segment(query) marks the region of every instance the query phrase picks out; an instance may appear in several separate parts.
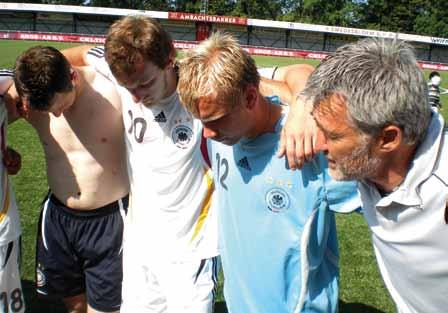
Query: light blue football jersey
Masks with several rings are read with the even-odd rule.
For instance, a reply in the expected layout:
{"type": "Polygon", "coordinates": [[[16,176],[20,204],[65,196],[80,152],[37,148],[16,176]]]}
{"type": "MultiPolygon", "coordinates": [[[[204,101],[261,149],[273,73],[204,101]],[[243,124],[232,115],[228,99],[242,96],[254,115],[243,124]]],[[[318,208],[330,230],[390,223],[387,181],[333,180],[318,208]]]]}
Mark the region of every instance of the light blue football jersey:
{"type": "Polygon", "coordinates": [[[283,114],[276,126],[276,132],[264,134],[252,140],[243,139],[234,146],[227,146],[218,142],[208,141],[209,154],[212,165],[219,204],[218,217],[222,264],[225,278],[224,293],[229,312],[236,313],[337,312],[338,300],[338,250],[334,215],[331,210],[347,212],[360,208],[360,202],[354,182],[334,182],[328,174],[326,157],[322,154],[317,155],[313,161],[305,164],[300,171],[292,171],[288,169],[286,159],[277,157],[276,152],[279,144],[280,132],[285,117],[283,114]]]}

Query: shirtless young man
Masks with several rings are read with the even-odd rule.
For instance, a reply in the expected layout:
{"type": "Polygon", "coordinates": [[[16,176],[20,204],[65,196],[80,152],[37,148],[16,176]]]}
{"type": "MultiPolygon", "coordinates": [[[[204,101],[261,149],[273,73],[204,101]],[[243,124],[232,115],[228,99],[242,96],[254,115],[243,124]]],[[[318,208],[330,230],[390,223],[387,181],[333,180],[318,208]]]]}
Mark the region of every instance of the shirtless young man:
{"type": "Polygon", "coordinates": [[[40,295],[63,297],[69,312],[118,312],[121,303],[123,215],[128,203],[127,198],[129,186],[127,175],[120,98],[112,83],[92,69],[71,67],[63,55],[56,48],[36,46],[26,51],[16,60],[14,82],[22,103],[22,115],[36,130],[43,145],[47,166],[47,174],[50,191],[44,203],[39,224],[37,254],[37,290],[40,295]]]}

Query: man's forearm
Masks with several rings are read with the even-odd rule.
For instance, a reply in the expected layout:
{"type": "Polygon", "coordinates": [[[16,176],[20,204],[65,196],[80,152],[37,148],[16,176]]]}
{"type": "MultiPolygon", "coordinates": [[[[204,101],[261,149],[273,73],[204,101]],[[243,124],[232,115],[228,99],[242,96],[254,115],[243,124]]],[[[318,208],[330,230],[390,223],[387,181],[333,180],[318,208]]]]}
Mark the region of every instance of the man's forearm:
{"type": "Polygon", "coordinates": [[[279,96],[281,101],[286,104],[291,105],[297,102],[296,96],[304,89],[308,78],[315,68],[307,64],[295,64],[278,68],[276,72],[273,80],[265,78],[261,78],[260,85],[260,91],[263,96],[268,96],[275,95],[279,96]]]}
{"type": "Polygon", "coordinates": [[[85,45],[79,45],[81,46],[77,46],[70,48],[69,48],[62,50],[61,51],[70,63],[71,65],[76,66],[85,66],[90,65],[87,61],[87,54],[90,49],[94,47],[95,46],[85,45]]]}
{"type": "Polygon", "coordinates": [[[262,77],[260,81],[259,89],[261,94],[265,97],[267,97],[275,95],[279,97],[281,102],[285,104],[290,104],[292,99],[292,94],[290,89],[286,83],[282,81],[278,81],[265,78],[262,77]]]}

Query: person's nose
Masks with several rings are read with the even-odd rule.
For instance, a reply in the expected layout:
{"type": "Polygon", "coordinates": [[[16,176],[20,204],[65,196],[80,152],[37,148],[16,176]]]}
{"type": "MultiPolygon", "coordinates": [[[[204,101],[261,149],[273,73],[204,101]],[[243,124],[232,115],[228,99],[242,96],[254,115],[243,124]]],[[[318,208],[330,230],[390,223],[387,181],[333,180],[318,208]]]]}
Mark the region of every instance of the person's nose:
{"type": "Polygon", "coordinates": [[[216,131],[205,125],[204,124],[203,133],[205,138],[209,138],[210,139],[216,138],[216,137],[218,133],[216,131]]]}
{"type": "Polygon", "coordinates": [[[328,147],[327,140],[324,134],[319,130],[316,137],[316,141],[314,145],[314,149],[316,153],[317,152],[321,151],[325,153],[329,152],[328,151],[328,147]]]}
{"type": "Polygon", "coordinates": [[[133,99],[136,103],[141,101],[144,97],[144,93],[143,89],[139,88],[135,88],[137,89],[130,90],[133,99]]]}
{"type": "Polygon", "coordinates": [[[55,112],[52,112],[52,114],[56,117],[60,117],[62,113],[62,110],[59,110],[55,112]]]}
{"type": "Polygon", "coordinates": [[[326,140],[323,140],[325,141],[321,144],[321,148],[323,152],[327,153],[328,151],[328,145],[326,140]]]}

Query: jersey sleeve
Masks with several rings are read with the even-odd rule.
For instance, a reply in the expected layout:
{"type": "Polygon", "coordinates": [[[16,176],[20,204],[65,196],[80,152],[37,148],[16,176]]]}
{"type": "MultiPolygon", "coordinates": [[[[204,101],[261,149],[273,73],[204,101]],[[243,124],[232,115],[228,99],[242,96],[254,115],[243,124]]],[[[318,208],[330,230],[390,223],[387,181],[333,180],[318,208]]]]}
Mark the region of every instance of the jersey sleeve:
{"type": "Polygon", "coordinates": [[[257,69],[260,76],[269,79],[274,79],[275,75],[275,73],[278,67],[276,65],[275,67],[261,68],[259,68],[257,69]]]}
{"type": "Polygon", "coordinates": [[[324,177],[324,182],[327,200],[329,209],[335,212],[342,213],[361,212],[361,200],[357,188],[357,183],[354,181],[336,181],[329,175],[328,171],[328,167],[326,157],[322,154],[319,155],[320,162],[324,169],[325,169],[323,173],[324,177]]]}
{"type": "Polygon", "coordinates": [[[102,47],[94,47],[87,52],[86,58],[86,62],[88,65],[93,67],[98,72],[110,80],[114,81],[115,83],[115,79],[105,59],[104,54],[104,48],[102,47]]]}
{"type": "Polygon", "coordinates": [[[8,69],[0,69],[0,94],[1,96],[4,95],[9,88],[13,83],[13,71],[8,69]]]}
{"type": "Polygon", "coordinates": [[[350,181],[336,181],[330,178],[330,179],[326,184],[327,198],[329,205],[330,210],[335,212],[342,213],[361,212],[361,202],[360,198],[358,194],[356,182],[350,181]]]}

